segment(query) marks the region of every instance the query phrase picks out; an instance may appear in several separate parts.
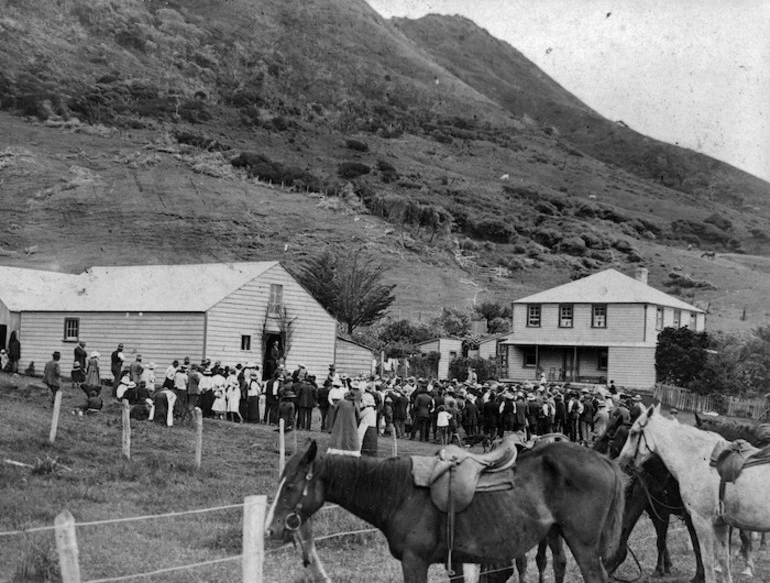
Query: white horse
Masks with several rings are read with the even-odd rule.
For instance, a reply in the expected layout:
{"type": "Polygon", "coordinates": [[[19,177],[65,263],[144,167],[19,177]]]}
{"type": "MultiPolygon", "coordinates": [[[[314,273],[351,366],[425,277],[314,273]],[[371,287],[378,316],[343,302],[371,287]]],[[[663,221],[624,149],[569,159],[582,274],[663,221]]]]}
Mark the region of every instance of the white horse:
{"type": "Polygon", "coordinates": [[[721,436],[670,420],[662,415],[658,405],[643,412],[633,425],[618,460],[622,466],[634,464],[638,467],[656,453],[679,483],[681,495],[697,533],[704,567],[706,583],[716,583],[715,555],[727,583],[732,583],[729,561],[728,535],[729,527],[752,531],[770,532],[770,464],[746,467],[735,482],[727,484],[721,521],[716,518],[719,511],[719,476],[715,468],[710,467],[710,458],[715,446],[724,440],[721,436]]]}

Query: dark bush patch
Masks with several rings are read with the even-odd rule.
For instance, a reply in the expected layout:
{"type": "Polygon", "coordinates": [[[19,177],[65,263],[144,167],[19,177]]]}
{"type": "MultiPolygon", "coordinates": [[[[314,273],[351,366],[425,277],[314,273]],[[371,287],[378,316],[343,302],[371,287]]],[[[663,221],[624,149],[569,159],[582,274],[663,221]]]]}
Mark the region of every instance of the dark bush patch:
{"type": "Polygon", "coordinates": [[[558,244],[557,249],[570,255],[581,256],[586,252],[586,242],[579,236],[572,235],[567,237],[566,237],[558,244]]]}
{"type": "Polygon", "coordinates": [[[337,173],[340,178],[347,179],[355,179],[362,175],[369,174],[371,170],[369,166],[365,164],[351,161],[352,162],[345,162],[340,164],[337,169],[337,173]]]}
{"type": "Polygon", "coordinates": [[[516,237],[517,233],[514,227],[509,223],[501,219],[494,218],[486,218],[477,222],[474,226],[474,232],[480,237],[486,240],[501,243],[507,243],[516,237]]]}
{"type": "Polygon", "coordinates": [[[697,280],[691,276],[672,271],[669,275],[669,281],[667,281],[665,285],[670,286],[675,286],[679,288],[693,288],[711,290],[716,290],[717,288],[712,284],[704,280],[697,280]]]}
{"type": "Polygon", "coordinates": [[[558,208],[551,203],[546,201],[539,201],[535,206],[535,210],[542,214],[550,216],[555,216],[559,214],[558,208]]]}
{"type": "Polygon", "coordinates": [[[731,237],[721,229],[711,223],[707,223],[695,220],[685,220],[683,219],[671,222],[671,228],[673,233],[681,237],[685,235],[696,235],[704,242],[714,244],[727,244],[731,237]]]}
{"type": "Polygon", "coordinates": [[[715,226],[723,231],[728,232],[732,230],[733,226],[732,222],[728,219],[720,215],[716,214],[713,214],[703,220],[705,223],[709,223],[715,226]]]}
{"type": "Polygon", "coordinates": [[[445,144],[449,144],[453,143],[453,138],[450,136],[440,131],[435,131],[431,133],[431,138],[437,142],[445,144]]]}
{"type": "Polygon", "coordinates": [[[562,232],[554,228],[544,227],[538,227],[532,234],[532,239],[544,246],[549,248],[553,248],[560,243],[564,235],[562,232]]]}
{"type": "Polygon", "coordinates": [[[202,135],[184,131],[173,132],[174,137],[178,143],[189,145],[208,151],[227,151],[231,149],[229,145],[223,144],[216,140],[202,135]]]}
{"type": "Polygon", "coordinates": [[[352,139],[346,139],[345,142],[346,147],[349,149],[361,152],[368,152],[369,148],[368,144],[358,140],[352,139]]]}
{"type": "Polygon", "coordinates": [[[580,201],[577,205],[573,213],[576,218],[596,218],[598,212],[598,208],[593,204],[584,201],[580,201]]]}
{"type": "Polygon", "coordinates": [[[264,155],[250,152],[243,152],[230,161],[235,168],[245,168],[250,177],[254,177],[277,184],[282,184],[299,188],[307,188],[314,191],[319,191],[323,189],[322,181],[308,172],[298,168],[288,166],[272,161],[264,155]]]}
{"type": "Polygon", "coordinates": [[[204,102],[197,100],[186,100],[179,106],[178,111],[180,117],[189,123],[203,123],[212,119],[212,115],[206,107],[204,102]]]}
{"type": "Polygon", "coordinates": [[[619,239],[613,242],[612,246],[619,251],[625,253],[630,253],[636,250],[634,247],[628,240],[624,239],[619,239]]]}

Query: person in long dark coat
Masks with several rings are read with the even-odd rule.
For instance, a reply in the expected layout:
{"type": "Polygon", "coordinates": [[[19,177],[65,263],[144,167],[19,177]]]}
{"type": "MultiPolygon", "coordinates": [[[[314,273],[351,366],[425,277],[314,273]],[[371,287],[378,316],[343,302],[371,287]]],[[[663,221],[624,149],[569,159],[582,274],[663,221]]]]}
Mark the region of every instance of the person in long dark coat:
{"type": "Polygon", "coordinates": [[[568,431],[567,415],[566,406],[563,396],[559,393],[554,396],[555,414],[553,431],[566,434],[568,431]]]}
{"type": "Polygon", "coordinates": [[[361,404],[360,419],[358,429],[358,434],[361,445],[361,454],[364,456],[377,457],[378,453],[378,436],[377,425],[376,402],[373,395],[368,392],[363,392],[361,400],[361,404]]]}
{"type": "Polygon", "coordinates": [[[395,430],[397,438],[403,438],[406,434],[406,426],[407,412],[409,404],[409,399],[398,389],[389,393],[391,397],[393,405],[393,417],[395,430]]]}
{"type": "Polygon", "coordinates": [[[491,439],[495,438],[497,434],[499,411],[499,405],[495,399],[494,395],[490,395],[488,400],[484,404],[482,408],[483,414],[485,434],[491,439]]]}
{"type": "Polygon", "coordinates": [[[21,356],[21,345],[19,340],[17,331],[12,331],[9,339],[8,346],[9,368],[10,368],[9,372],[14,373],[18,373],[19,369],[19,363],[21,356]]]}
{"type": "Polygon", "coordinates": [[[297,389],[298,423],[297,421],[298,429],[311,430],[312,418],[312,413],[317,403],[317,388],[315,384],[315,377],[311,376],[306,377],[296,382],[297,389]]]}
{"type": "Polygon", "coordinates": [[[479,414],[473,395],[468,394],[465,399],[465,403],[462,414],[463,422],[463,426],[468,436],[475,436],[478,428],[479,414]]]}

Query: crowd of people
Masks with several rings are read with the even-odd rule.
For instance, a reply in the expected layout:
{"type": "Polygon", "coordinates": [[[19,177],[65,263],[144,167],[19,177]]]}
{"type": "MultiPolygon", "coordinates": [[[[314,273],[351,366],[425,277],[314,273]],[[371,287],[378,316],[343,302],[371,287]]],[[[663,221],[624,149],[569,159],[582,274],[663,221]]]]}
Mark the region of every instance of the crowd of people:
{"type": "MultiPolygon", "coordinates": [[[[241,423],[259,423],[277,426],[282,418],[286,431],[315,429],[331,433],[330,451],[355,455],[376,455],[378,435],[462,445],[500,438],[507,432],[519,432],[524,439],[553,432],[565,433],[572,441],[589,445],[604,433],[618,415],[628,422],[642,409],[640,396],[621,392],[613,385],[579,389],[567,384],[548,383],[544,375],[539,382],[514,383],[478,382],[475,371],[470,368],[464,381],[373,375],[353,377],[338,373],[334,364],[330,365],[326,378],[319,382],[301,363],[291,372],[281,362],[269,379],[264,380],[259,365],[250,362],[231,366],[207,360],[192,364],[189,357],[173,361],[158,378],[155,363],[144,363],[141,353],[128,363],[120,343],[110,356],[113,399],[129,401],[133,418],[150,419],[169,425],[188,420],[197,406],[205,417],[241,423]]],[[[71,384],[82,389],[86,400],[76,412],[82,414],[100,410],[102,406],[99,352],[87,352],[85,342],[81,340],[75,348],[71,384]]],[[[60,352],[46,366],[44,381],[51,389],[52,401],[58,386],[60,352]]]]}

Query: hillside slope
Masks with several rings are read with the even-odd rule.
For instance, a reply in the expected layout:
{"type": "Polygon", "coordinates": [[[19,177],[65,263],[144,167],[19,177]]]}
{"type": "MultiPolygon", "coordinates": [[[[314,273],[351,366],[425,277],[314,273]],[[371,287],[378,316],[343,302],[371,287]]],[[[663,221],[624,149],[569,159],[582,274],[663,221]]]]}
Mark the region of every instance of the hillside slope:
{"type": "MultiPolygon", "coordinates": [[[[184,2],[80,0],[21,3],[4,0],[0,6],[0,146],[0,207],[9,211],[0,226],[0,259],[4,263],[78,271],[92,264],[280,259],[291,268],[307,254],[332,245],[342,253],[362,251],[381,258],[397,288],[396,316],[425,318],[445,305],[470,306],[474,300],[507,301],[609,266],[631,273],[639,266],[649,267],[652,283],[692,301],[712,302],[712,313],[723,313],[727,327],[749,327],[741,309],[758,314],[766,285],[760,273],[720,256],[714,263],[702,259],[700,250],[766,252],[770,247],[766,203],[754,210],[738,199],[675,189],[603,159],[578,145],[545,114],[608,124],[507,46],[466,21],[438,21],[469,41],[466,59],[443,59],[404,23],[384,21],[361,0],[266,2],[194,0],[184,2]],[[514,82],[520,95],[521,109],[510,108],[504,98],[514,82]],[[688,287],[671,273],[685,274],[702,287],[688,287]],[[757,299],[745,296],[751,286],[757,299]]],[[[751,181],[736,174],[734,180],[752,194],[751,181]]],[[[629,143],[644,144],[646,138],[629,135],[629,143]]]]}
{"type": "Polygon", "coordinates": [[[619,121],[607,120],[580,102],[536,67],[512,46],[495,38],[468,19],[458,16],[428,15],[419,19],[393,19],[395,26],[455,75],[517,116],[529,115],[544,126],[553,126],[563,137],[588,154],[600,160],[620,167],[640,177],[656,181],[673,189],[695,194],[704,201],[720,201],[736,208],[759,205],[759,211],[767,218],[770,189],[767,183],[727,164],[691,151],[645,137],[619,121]]]}

